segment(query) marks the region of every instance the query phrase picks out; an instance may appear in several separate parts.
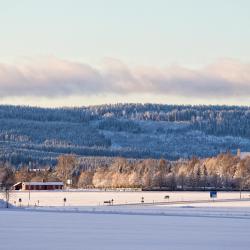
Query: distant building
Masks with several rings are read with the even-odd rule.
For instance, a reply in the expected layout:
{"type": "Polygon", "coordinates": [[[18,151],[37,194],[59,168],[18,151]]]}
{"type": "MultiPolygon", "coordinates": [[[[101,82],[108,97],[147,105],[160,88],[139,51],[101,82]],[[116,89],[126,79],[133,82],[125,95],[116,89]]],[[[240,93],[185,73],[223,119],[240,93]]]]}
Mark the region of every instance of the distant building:
{"type": "Polygon", "coordinates": [[[250,152],[241,152],[240,157],[242,159],[247,158],[245,157],[250,157],[250,152]]]}
{"type": "Polygon", "coordinates": [[[241,158],[239,159],[243,159],[247,157],[250,157],[250,152],[241,152],[241,151],[239,148],[237,151],[237,156],[241,158]]]}
{"type": "Polygon", "coordinates": [[[59,190],[63,189],[64,185],[64,183],[62,182],[19,182],[14,185],[13,185],[12,189],[15,190],[59,190]]]}

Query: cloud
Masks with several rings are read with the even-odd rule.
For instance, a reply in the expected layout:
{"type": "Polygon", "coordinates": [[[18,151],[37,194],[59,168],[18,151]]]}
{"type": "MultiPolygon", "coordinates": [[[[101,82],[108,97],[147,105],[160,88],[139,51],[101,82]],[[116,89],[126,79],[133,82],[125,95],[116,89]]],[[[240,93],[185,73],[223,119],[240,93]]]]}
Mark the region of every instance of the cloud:
{"type": "Polygon", "coordinates": [[[13,97],[23,97],[27,96],[38,97],[64,97],[77,95],[78,96],[93,96],[101,94],[112,94],[125,96],[131,94],[147,94],[185,97],[186,98],[231,98],[250,97],[250,64],[237,61],[238,60],[221,60],[200,69],[190,69],[179,66],[171,66],[166,68],[146,67],[134,67],[132,68],[118,60],[110,59],[106,60],[100,69],[90,65],[63,60],[51,56],[50,58],[33,60],[16,65],[4,64],[0,64],[0,97],[4,98],[13,97]]]}

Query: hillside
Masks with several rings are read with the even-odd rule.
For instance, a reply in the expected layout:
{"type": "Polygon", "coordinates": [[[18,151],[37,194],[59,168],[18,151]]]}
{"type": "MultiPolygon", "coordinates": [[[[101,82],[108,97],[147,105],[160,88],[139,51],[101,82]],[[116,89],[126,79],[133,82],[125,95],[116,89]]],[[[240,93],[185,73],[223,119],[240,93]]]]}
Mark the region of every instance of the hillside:
{"type": "Polygon", "coordinates": [[[172,160],[183,158],[189,158],[194,155],[201,157],[213,156],[229,150],[234,152],[239,148],[243,151],[250,151],[250,108],[233,106],[189,106],[146,104],[119,104],[115,105],[105,105],[75,108],[59,108],[55,109],[15,106],[0,106],[0,160],[9,161],[15,165],[32,161],[42,163],[55,164],[57,155],[68,153],[72,153],[83,157],[90,156],[108,157],[119,156],[130,158],[159,158],[163,157],[172,160]]]}

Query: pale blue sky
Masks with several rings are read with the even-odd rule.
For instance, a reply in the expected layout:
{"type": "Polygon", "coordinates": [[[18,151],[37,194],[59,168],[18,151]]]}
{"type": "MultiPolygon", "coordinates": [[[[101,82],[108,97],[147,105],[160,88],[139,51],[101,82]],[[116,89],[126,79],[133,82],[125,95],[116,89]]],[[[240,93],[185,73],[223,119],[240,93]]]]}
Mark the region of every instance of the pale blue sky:
{"type": "Polygon", "coordinates": [[[105,57],[111,57],[137,64],[155,64],[166,65],[174,63],[187,64],[205,64],[219,58],[229,57],[246,60],[250,59],[250,0],[244,0],[39,0],[5,0],[0,2],[0,27],[1,35],[0,55],[2,59],[26,56],[51,55],[66,59],[81,60],[85,62],[97,62],[105,57]]]}
{"type": "Polygon", "coordinates": [[[98,65],[105,58],[115,58],[129,65],[137,66],[144,65],[156,67],[166,67],[170,65],[178,65],[189,67],[203,66],[213,63],[219,59],[228,58],[239,60],[243,62],[249,62],[250,56],[250,0],[244,0],[0,0],[0,62],[7,63],[20,62],[20,58],[31,58],[51,56],[62,59],[77,62],[83,62],[93,66],[98,65]]]}

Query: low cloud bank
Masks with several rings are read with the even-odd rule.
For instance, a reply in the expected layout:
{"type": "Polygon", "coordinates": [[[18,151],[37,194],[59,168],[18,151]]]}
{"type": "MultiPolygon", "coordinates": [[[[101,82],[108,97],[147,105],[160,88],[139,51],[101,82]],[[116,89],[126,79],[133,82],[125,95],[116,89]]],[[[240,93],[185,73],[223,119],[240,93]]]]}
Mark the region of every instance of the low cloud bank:
{"type": "Polygon", "coordinates": [[[45,60],[34,60],[18,65],[0,64],[0,97],[4,98],[9,97],[21,97],[25,96],[44,97],[64,97],[77,95],[86,96],[92,96],[100,94],[116,94],[120,95],[137,94],[155,94],[179,96],[195,98],[229,98],[250,97],[250,63],[245,63],[234,60],[222,60],[203,68],[194,70],[178,66],[171,66],[166,68],[144,67],[136,67],[132,68],[117,60],[110,59],[105,62],[102,68],[96,68],[90,65],[52,58],[48,58],[45,60]]]}

